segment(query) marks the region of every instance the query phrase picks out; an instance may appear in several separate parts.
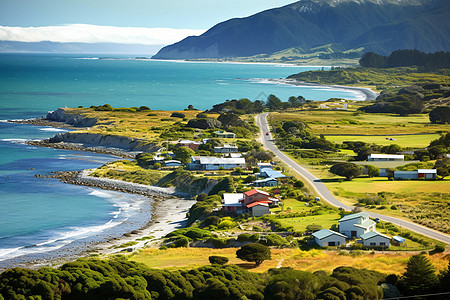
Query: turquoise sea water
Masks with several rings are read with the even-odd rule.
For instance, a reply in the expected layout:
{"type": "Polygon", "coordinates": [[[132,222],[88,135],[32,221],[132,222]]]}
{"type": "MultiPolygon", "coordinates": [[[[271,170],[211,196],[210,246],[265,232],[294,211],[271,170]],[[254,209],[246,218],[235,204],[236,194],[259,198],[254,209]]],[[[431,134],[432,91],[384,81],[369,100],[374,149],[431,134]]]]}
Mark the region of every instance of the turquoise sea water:
{"type": "MultiPolygon", "coordinates": [[[[251,100],[262,99],[267,95],[274,94],[284,100],[293,95],[301,95],[308,99],[323,100],[333,97],[360,99],[361,95],[355,92],[322,88],[298,87],[268,83],[268,78],[284,78],[290,74],[317,68],[267,65],[181,62],[135,60],[124,57],[102,59],[86,56],[27,54],[0,54],[0,120],[32,118],[43,116],[50,110],[65,106],[69,107],[99,105],[108,103],[116,107],[147,105],[152,109],[181,110],[191,104],[197,109],[206,109],[224,100],[246,98],[251,100]]],[[[142,197],[65,184],[53,179],[35,178],[36,174],[46,175],[53,171],[66,171],[97,167],[106,162],[118,159],[111,156],[27,146],[24,142],[30,139],[42,139],[56,134],[58,129],[0,122],[0,266],[11,266],[11,262],[37,258],[46,258],[45,254],[59,250],[79,247],[81,242],[116,236],[143,225],[148,221],[149,201],[142,197]]]]}

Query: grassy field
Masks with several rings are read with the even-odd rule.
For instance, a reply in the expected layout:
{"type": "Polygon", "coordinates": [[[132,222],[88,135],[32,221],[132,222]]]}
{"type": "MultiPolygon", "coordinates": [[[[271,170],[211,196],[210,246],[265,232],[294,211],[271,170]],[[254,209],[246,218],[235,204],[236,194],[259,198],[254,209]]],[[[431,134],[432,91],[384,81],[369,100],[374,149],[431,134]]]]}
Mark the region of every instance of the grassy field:
{"type": "MultiPolygon", "coordinates": [[[[272,249],[272,259],[265,261],[258,267],[254,267],[253,263],[245,262],[236,258],[236,253],[237,248],[213,249],[209,248],[177,248],[164,250],[152,249],[144,249],[135,254],[131,255],[128,259],[138,262],[143,263],[152,268],[163,268],[176,269],[185,268],[189,269],[209,264],[208,257],[212,255],[224,256],[230,259],[229,264],[236,264],[248,269],[250,271],[260,273],[264,272],[271,268],[280,267],[291,267],[298,270],[312,271],[324,270],[330,273],[335,268],[341,266],[350,266],[378,271],[387,274],[393,273],[398,275],[403,273],[411,253],[381,253],[371,254],[370,252],[354,251],[350,253],[345,251],[337,252],[329,252],[318,250],[303,251],[296,249],[272,249]]],[[[429,257],[438,271],[446,268],[448,262],[443,256],[443,254],[437,254],[429,257]]]]}
{"type": "Polygon", "coordinates": [[[373,143],[384,146],[386,145],[395,144],[399,145],[403,148],[411,147],[412,148],[422,148],[428,146],[432,140],[437,140],[440,136],[439,134],[419,134],[415,135],[397,135],[377,136],[357,135],[359,136],[339,135],[329,135],[325,136],[327,140],[337,143],[341,144],[345,141],[361,141],[367,143],[373,143]],[[395,139],[396,140],[391,140],[387,139],[387,137],[395,139]]]}
{"type": "MultiPolygon", "coordinates": [[[[382,140],[393,135],[418,134],[434,134],[450,131],[450,124],[431,124],[429,120],[428,114],[421,114],[406,116],[399,116],[392,114],[373,114],[356,112],[354,109],[360,105],[356,104],[354,106],[350,105],[348,111],[318,110],[302,110],[278,113],[271,113],[268,119],[276,122],[297,120],[306,123],[314,134],[319,135],[363,135],[369,136],[380,135],[382,140]]],[[[423,137],[409,137],[405,139],[414,142],[416,138],[418,143],[423,143],[423,137]]]]}
{"type": "MultiPolygon", "coordinates": [[[[90,108],[68,108],[65,113],[72,114],[77,114],[91,118],[97,118],[98,123],[89,130],[90,133],[98,133],[124,136],[154,141],[165,140],[159,136],[163,133],[171,133],[178,124],[186,124],[188,120],[194,118],[201,111],[191,110],[177,112],[184,114],[185,118],[170,117],[174,111],[138,111],[134,112],[120,111],[96,111],[90,108]]],[[[193,138],[195,134],[194,130],[177,132],[180,138],[193,138]]]]}

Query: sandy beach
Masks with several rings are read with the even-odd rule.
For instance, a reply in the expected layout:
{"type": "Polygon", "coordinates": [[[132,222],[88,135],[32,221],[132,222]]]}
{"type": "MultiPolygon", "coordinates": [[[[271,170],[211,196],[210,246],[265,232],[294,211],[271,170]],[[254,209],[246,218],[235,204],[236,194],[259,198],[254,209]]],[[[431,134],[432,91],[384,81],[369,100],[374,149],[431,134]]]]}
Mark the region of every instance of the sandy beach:
{"type": "Polygon", "coordinates": [[[361,93],[364,97],[363,101],[367,101],[374,100],[378,97],[379,93],[375,92],[370,89],[361,87],[356,87],[337,85],[327,85],[312,83],[305,82],[292,79],[270,79],[269,81],[274,83],[291,85],[300,86],[304,86],[321,87],[335,89],[355,91],[361,93]]]}

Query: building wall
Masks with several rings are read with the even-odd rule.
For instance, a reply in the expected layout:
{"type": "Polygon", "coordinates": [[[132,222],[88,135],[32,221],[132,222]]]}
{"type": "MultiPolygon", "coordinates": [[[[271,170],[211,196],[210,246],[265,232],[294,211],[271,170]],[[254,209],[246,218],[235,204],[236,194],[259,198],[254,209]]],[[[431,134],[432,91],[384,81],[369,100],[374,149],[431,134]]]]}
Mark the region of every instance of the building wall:
{"type": "Polygon", "coordinates": [[[345,238],[334,234],[320,240],[317,238],[314,239],[319,246],[324,247],[330,246],[329,244],[334,242],[335,243],[334,246],[340,246],[345,245],[345,238]]]}
{"type": "Polygon", "coordinates": [[[352,231],[356,231],[356,237],[358,238],[363,234],[370,230],[365,230],[362,228],[354,226],[354,224],[359,224],[360,220],[362,222],[366,221],[361,218],[357,219],[356,218],[351,220],[345,221],[339,223],[339,231],[342,235],[343,234],[349,238],[352,238],[352,231]]]}
{"type": "Polygon", "coordinates": [[[376,236],[369,239],[363,240],[364,247],[365,246],[369,246],[367,247],[374,246],[385,246],[389,247],[390,245],[390,239],[385,238],[381,236],[376,236]],[[384,245],[380,244],[382,243],[386,243],[384,245]],[[370,244],[373,243],[375,244],[370,244]]]}
{"type": "Polygon", "coordinates": [[[263,194],[258,194],[260,193],[249,196],[246,196],[244,193],[244,203],[245,205],[249,204],[253,202],[260,201],[266,201],[268,200],[268,196],[263,194]]]}
{"type": "Polygon", "coordinates": [[[261,216],[265,214],[269,214],[269,207],[261,205],[257,205],[251,208],[253,217],[257,217],[261,216]]]}

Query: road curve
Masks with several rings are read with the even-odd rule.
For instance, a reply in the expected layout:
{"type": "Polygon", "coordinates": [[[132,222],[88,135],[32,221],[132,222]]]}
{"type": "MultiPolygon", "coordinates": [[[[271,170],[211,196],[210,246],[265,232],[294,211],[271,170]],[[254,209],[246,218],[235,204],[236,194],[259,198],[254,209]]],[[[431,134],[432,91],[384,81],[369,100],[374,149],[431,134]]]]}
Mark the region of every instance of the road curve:
{"type": "MultiPolygon", "coordinates": [[[[321,199],[336,207],[340,207],[349,211],[353,209],[353,207],[344,204],[335,198],[325,186],[322,181],[279,150],[273,141],[272,134],[268,125],[267,119],[268,113],[264,113],[257,116],[257,123],[260,128],[261,141],[265,148],[273,152],[277,157],[305,179],[308,183],[309,182],[321,199]]],[[[448,235],[411,222],[380,214],[371,212],[367,212],[371,217],[380,219],[384,221],[390,222],[404,228],[432,238],[450,245],[450,236],[448,235]]]]}

